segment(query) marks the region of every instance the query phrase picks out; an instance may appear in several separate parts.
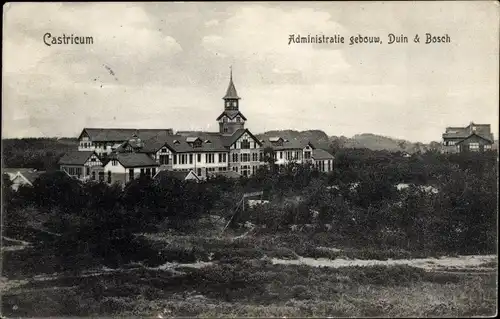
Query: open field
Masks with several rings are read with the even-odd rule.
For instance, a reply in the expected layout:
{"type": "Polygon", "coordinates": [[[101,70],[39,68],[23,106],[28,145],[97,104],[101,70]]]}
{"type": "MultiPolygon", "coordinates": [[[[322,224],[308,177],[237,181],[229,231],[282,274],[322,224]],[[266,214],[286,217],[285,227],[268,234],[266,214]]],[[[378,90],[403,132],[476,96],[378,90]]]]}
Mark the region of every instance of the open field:
{"type": "MultiPolygon", "coordinates": [[[[389,316],[393,317],[466,316],[487,316],[496,313],[496,256],[463,256],[420,259],[370,260],[356,258],[353,248],[347,250],[354,259],[345,259],[341,248],[331,249],[343,257],[335,259],[303,257],[293,250],[294,245],[281,239],[273,242],[271,237],[207,237],[149,234],[149,238],[164,257],[151,264],[135,263],[115,269],[100,267],[73,274],[68,272],[36,273],[31,267],[23,268],[23,262],[36,262],[16,257],[34,248],[6,252],[7,263],[17,264],[16,270],[27,269],[26,273],[9,272],[10,267],[5,268],[1,284],[3,297],[2,313],[7,316],[100,316],[112,315],[148,317],[191,316],[209,317],[274,316],[296,317],[301,316],[389,316]]],[[[363,250],[359,250],[359,258],[364,256],[363,250]]]]}

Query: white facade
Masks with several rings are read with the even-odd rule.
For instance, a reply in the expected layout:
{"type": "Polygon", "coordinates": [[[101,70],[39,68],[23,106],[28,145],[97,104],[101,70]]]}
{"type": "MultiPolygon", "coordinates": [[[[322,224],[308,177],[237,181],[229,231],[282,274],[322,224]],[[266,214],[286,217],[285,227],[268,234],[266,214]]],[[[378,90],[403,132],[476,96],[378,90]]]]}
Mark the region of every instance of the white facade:
{"type": "Polygon", "coordinates": [[[94,151],[98,154],[100,155],[105,153],[109,155],[110,154],[119,147],[122,143],[123,142],[94,142],[90,140],[88,136],[84,135],[83,135],[79,141],[78,151],[94,151]]]}

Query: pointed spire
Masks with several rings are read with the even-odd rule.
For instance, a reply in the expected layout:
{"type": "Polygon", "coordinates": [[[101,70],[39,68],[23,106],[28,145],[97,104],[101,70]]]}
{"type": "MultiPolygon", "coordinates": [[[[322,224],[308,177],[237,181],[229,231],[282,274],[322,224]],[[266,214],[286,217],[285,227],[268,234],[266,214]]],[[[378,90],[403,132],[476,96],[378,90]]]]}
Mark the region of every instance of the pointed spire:
{"type": "Polygon", "coordinates": [[[230,81],[226,94],[223,99],[240,99],[237,94],[237,92],[233,82],[232,75],[232,66],[230,66],[230,81]]]}

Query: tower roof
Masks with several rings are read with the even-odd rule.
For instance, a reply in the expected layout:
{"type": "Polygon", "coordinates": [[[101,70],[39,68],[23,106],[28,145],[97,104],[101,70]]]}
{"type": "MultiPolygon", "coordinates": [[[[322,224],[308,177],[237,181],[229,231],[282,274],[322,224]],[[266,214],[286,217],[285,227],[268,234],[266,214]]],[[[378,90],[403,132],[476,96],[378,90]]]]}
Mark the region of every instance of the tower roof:
{"type": "Polygon", "coordinates": [[[230,82],[228,88],[224,97],[222,98],[225,99],[240,99],[240,97],[238,97],[237,92],[232,79],[232,69],[231,67],[230,78],[230,82]]]}

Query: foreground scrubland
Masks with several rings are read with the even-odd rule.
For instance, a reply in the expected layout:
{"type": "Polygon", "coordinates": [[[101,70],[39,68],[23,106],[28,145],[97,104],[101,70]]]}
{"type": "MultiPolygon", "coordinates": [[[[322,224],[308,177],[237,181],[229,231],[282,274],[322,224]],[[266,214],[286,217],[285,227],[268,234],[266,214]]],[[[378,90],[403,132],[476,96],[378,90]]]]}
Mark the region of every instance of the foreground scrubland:
{"type": "Polygon", "coordinates": [[[345,150],[337,154],[335,173],[327,175],[297,164],[280,170],[274,167],[263,169],[253,178],[234,181],[218,178],[199,185],[177,181],[139,179],[124,187],[94,183],[83,184],[57,172],[44,175],[31,187],[12,192],[4,182],[4,209],[2,289],[2,314],[9,317],[28,316],[200,316],[205,317],[278,316],[408,316],[417,317],[448,316],[490,316],[496,314],[497,158],[495,153],[450,155],[429,153],[405,158],[390,153],[361,150],[345,150]],[[268,203],[235,211],[235,206],[244,192],[262,190],[268,203]]]}

